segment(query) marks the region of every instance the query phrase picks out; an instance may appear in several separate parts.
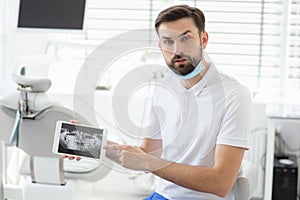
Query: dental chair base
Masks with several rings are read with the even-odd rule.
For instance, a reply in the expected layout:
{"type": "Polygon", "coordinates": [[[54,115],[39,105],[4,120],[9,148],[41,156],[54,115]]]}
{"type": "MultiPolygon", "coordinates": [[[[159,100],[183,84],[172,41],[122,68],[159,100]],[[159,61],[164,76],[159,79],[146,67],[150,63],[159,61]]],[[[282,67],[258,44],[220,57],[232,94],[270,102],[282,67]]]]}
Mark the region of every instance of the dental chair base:
{"type": "Polygon", "coordinates": [[[5,199],[22,200],[64,200],[68,199],[77,200],[83,200],[81,199],[91,200],[92,196],[91,187],[86,187],[82,181],[74,180],[70,180],[66,182],[66,185],[62,186],[53,185],[49,184],[43,184],[33,183],[29,177],[25,177],[25,179],[21,180],[19,185],[6,185],[4,192],[5,194],[5,199]]]}
{"type": "Polygon", "coordinates": [[[72,180],[66,181],[66,185],[62,186],[53,185],[49,184],[44,184],[32,183],[30,178],[27,177],[27,178],[24,182],[22,189],[23,195],[23,199],[21,200],[42,200],[40,199],[47,200],[64,200],[68,199],[77,200],[83,200],[81,199],[91,200],[92,198],[91,193],[92,195],[90,188],[85,187],[83,181],[76,180],[72,180]],[[79,187],[82,186],[84,187],[79,187]]]}
{"type": "Polygon", "coordinates": [[[257,186],[258,178],[257,169],[255,165],[251,162],[247,160],[243,160],[241,167],[240,174],[239,172],[238,177],[234,186],[234,192],[235,200],[250,200],[257,186]]]}

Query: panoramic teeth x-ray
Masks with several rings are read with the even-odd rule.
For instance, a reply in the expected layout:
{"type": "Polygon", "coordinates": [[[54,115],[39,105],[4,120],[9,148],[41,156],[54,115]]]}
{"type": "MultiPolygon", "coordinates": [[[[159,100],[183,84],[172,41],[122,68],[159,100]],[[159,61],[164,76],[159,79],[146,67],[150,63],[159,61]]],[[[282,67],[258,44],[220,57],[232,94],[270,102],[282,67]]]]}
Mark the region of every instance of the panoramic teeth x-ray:
{"type": "Polygon", "coordinates": [[[71,130],[67,128],[62,128],[61,133],[60,139],[60,143],[64,148],[72,150],[81,151],[87,151],[91,153],[96,150],[100,148],[101,144],[101,139],[97,136],[100,134],[94,133],[87,133],[80,130],[71,130]]]}

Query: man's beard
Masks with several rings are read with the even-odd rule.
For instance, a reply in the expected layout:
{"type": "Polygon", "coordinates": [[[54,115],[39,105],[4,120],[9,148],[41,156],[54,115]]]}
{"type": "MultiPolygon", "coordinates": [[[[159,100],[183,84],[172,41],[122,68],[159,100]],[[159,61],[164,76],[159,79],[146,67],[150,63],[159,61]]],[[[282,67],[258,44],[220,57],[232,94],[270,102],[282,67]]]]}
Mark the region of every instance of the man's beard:
{"type": "MultiPolygon", "coordinates": [[[[192,72],[197,66],[201,60],[202,56],[201,56],[198,58],[193,58],[190,56],[182,54],[178,55],[179,54],[175,54],[171,59],[171,61],[169,62],[167,62],[168,67],[177,74],[183,76],[184,76],[192,72]],[[181,59],[185,59],[187,63],[185,64],[176,64],[176,60],[180,60],[181,59]]],[[[201,52],[202,54],[202,51],[201,52]]]]}

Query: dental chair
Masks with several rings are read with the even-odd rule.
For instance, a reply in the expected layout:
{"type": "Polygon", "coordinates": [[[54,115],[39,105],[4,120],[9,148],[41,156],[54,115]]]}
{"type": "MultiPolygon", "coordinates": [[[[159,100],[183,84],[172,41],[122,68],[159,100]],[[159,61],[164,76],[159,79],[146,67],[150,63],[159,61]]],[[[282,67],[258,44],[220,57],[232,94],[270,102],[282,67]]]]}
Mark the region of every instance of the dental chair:
{"type": "Polygon", "coordinates": [[[250,200],[257,186],[258,176],[257,168],[252,162],[247,160],[243,160],[242,165],[241,163],[241,168],[236,181],[234,185],[234,196],[235,200],[250,200]]]}
{"type": "MultiPolygon", "coordinates": [[[[88,199],[92,192],[88,190],[84,191],[78,184],[83,184],[100,180],[108,174],[111,168],[112,163],[106,159],[102,162],[90,160],[72,161],[60,158],[60,156],[52,153],[52,148],[56,121],[61,120],[68,121],[73,118],[74,112],[56,103],[47,96],[45,92],[50,88],[52,82],[48,79],[30,79],[23,76],[13,75],[12,78],[18,85],[17,91],[5,95],[0,98],[0,176],[0,200],[6,199],[35,200],[61,200],[88,199]],[[15,173],[20,174],[20,180],[15,184],[9,183],[7,175],[8,168],[7,164],[9,159],[13,159],[7,152],[15,146],[23,152],[25,152],[21,167],[15,173]]],[[[75,118],[84,124],[93,125],[86,119],[77,112],[75,118]]]]}

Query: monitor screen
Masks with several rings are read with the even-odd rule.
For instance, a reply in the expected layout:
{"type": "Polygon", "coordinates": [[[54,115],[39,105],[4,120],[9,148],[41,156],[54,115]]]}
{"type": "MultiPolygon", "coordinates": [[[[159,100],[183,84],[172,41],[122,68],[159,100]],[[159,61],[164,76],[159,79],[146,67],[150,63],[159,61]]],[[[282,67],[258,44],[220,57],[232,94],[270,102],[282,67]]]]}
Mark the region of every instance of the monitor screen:
{"type": "Polygon", "coordinates": [[[83,29],[84,16],[85,10],[85,0],[20,0],[20,3],[18,15],[18,28],[36,28],[59,29],[70,29],[79,30],[83,29]]]}

